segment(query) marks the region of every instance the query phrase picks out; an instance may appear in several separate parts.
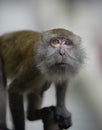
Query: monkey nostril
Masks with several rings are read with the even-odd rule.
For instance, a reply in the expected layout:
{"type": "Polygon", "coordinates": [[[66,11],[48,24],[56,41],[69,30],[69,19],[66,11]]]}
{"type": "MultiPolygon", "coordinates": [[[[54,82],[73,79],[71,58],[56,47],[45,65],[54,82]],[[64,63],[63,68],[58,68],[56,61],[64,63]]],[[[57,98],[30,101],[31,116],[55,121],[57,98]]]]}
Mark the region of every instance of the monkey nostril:
{"type": "Polygon", "coordinates": [[[62,49],[61,50],[60,48],[59,53],[61,56],[65,55],[65,51],[62,49]]]}

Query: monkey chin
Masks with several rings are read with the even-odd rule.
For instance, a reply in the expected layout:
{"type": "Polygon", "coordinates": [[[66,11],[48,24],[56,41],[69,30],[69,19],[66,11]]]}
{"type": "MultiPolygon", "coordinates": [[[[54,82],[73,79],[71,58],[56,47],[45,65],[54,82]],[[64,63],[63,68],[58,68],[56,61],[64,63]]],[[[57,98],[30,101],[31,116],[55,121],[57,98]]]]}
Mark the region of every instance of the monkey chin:
{"type": "Polygon", "coordinates": [[[67,81],[68,80],[73,76],[74,72],[72,72],[72,70],[71,66],[67,64],[61,64],[63,63],[57,64],[59,63],[52,65],[54,66],[49,67],[49,69],[47,70],[50,70],[46,73],[45,77],[48,78],[46,79],[52,82],[58,83],[62,83],[63,81],[67,81]]]}

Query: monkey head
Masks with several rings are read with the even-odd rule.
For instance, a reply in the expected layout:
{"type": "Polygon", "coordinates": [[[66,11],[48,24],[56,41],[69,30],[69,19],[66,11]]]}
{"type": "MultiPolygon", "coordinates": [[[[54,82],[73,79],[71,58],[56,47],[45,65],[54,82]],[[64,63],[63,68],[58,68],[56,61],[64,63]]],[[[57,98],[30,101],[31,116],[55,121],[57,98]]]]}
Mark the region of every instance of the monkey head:
{"type": "Polygon", "coordinates": [[[65,80],[67,79],[77,72],[82,64],[83,64],[84,58],[84,52],[82,48],[81,42],[81,38],[75,34],[67,30],[63,29],[55,29],[53,30],[47,31],[43,33],[42,34],[42,41],[39,43],[37,51],[37,66],[41,72],[42,73],[46,75],[46,77],[47,77],[53,80],[65,80]]]}

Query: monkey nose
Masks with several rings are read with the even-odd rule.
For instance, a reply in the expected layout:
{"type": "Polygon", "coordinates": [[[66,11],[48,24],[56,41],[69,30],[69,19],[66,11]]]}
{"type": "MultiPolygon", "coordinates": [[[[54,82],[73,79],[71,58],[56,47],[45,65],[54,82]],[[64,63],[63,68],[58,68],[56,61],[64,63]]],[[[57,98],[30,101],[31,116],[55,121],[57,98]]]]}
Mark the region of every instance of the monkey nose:
{"type": "Polygon", "coordinates": [[[65,55],[65,53],[64,49],[60,49],[59,52],[60,55],[63,56],[65,55]]]}

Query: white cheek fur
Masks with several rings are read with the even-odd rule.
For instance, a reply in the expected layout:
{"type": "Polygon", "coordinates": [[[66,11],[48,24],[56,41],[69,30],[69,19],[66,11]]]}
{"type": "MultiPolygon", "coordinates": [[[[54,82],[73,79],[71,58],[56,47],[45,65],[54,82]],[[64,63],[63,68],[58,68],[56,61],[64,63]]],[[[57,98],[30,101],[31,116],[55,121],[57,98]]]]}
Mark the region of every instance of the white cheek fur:
{"type": "MultiPolygon", "coordinates": [[[[78,67],[82,64],[81,61],[83,61],[83,56],[81,56],[80,45],[81,40],[80,37],[77,36],[73,34],[74,36],[69,35],[68,38],[72,41],[75,46],[76,47],[72,49],[75,49],[73,53],[73,50],[69,52],[66,52],[68,55],[68,57],[66,59],[66,63],[67,63],[72,67],[69,69],[65,69],[65,71],[63,72],[57,68],[56,67],[54,68],[52,67],[56,62],[58,59],[57,55],[56,57],[56,52],[58,52],[58,48],[53,48],[50,44],[49,42],[51,38],[55,37],[55,36],[57,37],[58,35],[51,35],[51,33],[49,33],[45,35],[42,42],[39,44],[38,53],[37,51],[38,63],[37,61],[38,65],[37,66],[38,68],[41,72],[42,73],[49,79],[53,81],[54,80],[59,80],[61,81],[69,78],[76,73],[79,68],[81,67],[78,67]]],[[[67,51],[67,49],[65,50],[67,51]]]]}

